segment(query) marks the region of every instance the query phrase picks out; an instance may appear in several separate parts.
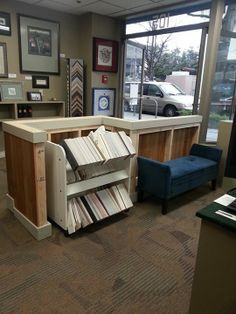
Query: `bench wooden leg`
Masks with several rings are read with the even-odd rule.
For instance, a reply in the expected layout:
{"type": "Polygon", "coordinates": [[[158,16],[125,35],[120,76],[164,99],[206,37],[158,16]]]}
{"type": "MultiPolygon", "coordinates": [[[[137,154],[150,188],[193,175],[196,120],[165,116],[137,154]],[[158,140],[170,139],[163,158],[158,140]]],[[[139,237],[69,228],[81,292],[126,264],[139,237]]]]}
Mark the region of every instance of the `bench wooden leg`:
{"type": "Polygon", "coordinates": [[[212,180],[211,184],[212,182],[212,190],[216,190],[216,179],[215,179],[213,180],[212,180]]]}
{"type": "Polygon", "coordinates": [[[167,200],[162,200],[162,213],[163,215],[167,214],[167,200]]]}
{"type": "Polygon", "coordinates": [[[144,192],[142,191],[138,191],[138,202],[142,202],[144,198],[144,192]]]}

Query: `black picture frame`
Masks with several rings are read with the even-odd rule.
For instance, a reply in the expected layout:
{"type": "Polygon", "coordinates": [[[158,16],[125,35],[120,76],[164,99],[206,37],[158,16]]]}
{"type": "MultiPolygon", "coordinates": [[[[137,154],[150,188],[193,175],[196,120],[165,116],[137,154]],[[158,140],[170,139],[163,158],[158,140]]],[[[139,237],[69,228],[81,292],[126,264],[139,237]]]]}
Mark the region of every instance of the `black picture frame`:
{"type": "Polygon", "coordinates": [[[8,70],[7,53],[7,48],[6,43],[4,43],[0,42],[0,78],[7,78],[8,76],[8,70]]]}
{"type": "Polygon", "coordinates": [[[1,12],[0,10],[0,35],[12,36],[11,35],[11,22],[10,13],[5,12],[1,12]]]}
{"type": "Polygon", "coordinates": [[[32,92],[27,92],[27,100],[30,101],[42,101],[42,96],[41,92],[37,92],[31,91],[32,92]]]}
{"type": "Polygon", "coordinates": [[[19,43],[19,47],[20,69],[21,73],[42,73],[56,75],[60,75],[60,25],[58,22],[25,15],[18,14],[18,25],[19,43]]]}
{"type": "Polygon", "coordinates": [[[92,113],[93,115],[97,115],[114,116],[115,108],[116,89],[114,88],[93,88],[92,91],[92,105],[93,103],[92,109],[92,113]]]}
{"type": "Polygon", "coordinates": [[[49,76],[43,76],[37,75],[33,75],[32,78],[32,88],[36,88],[47,89],[49,88],[49,76]]]}

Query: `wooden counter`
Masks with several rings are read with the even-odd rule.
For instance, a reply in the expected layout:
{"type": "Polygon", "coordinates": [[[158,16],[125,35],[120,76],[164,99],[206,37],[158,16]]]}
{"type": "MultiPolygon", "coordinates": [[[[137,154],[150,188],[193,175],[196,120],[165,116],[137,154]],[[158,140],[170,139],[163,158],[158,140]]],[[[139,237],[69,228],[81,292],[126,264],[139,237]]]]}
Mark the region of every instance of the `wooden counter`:
{"type": "MultiPolygon", "coordinates": [[[[97,116],[73,118],[65,118],[12,121],[3,123],[3,129],[4,133],[8,184],[8,206],[28,229],[37,239],[41,239],[51,235],[51,226],[47,219],[46,181],[45,170],[45,143],[47,140],[58,144],[62,139],[67,138],[81,136],[85,136],[92,130],[97,129],[100,125],[104,125],[107,130],[114,131],[124,130],[131,138],[134,146],[138,155],[149,157],[156,160],[163,161],[187,155],[193,143],[198,143],[200,124],[202,119],[201,116],[193,115],[195,116],[187,116],[170,118],[160,117],[156,119],[135,121],[109,117],[97,116]]],[[[133,201],[137,197],[135,192],[137,172],[136,159],[134,158],[130,169],[130,185],[128,189],[133,201]]]]}
{"type": "MultiPolygon", "coordinates": [[[[236,273],[236,249],[236,221],[230,219],[217,214],[216,211],[221,210],[228,212],[227,208],[220,204],[213,203],[197,212],[197,216],[202,218],[197,258],[196,263],[189,314],[197,314],[201,313],[214,314],[235,314],[236,304],[236,287],[235,283],[236,273]]],[[[230,194],[235,197],[236,195],[236,191],[232,191],[230,194]]]]}

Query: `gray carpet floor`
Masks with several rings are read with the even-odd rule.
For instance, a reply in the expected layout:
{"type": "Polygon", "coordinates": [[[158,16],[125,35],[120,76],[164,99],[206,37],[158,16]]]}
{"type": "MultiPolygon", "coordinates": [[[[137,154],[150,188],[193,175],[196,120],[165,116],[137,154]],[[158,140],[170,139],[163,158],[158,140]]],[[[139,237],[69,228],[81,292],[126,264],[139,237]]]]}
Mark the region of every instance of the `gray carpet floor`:
{"type": "Polygon", "coordinates": [[[120,214],[81,231],[69,237],[65,237],[62,231],[57,226],[53,224],[53,236],[41,241],[36,241],[24,228],[6,208],[5,195],[7,189],[5,164],[3,158],[0,162],[0,313],[86,313],[90,314],[129,313],[188,314],[197,249],[200,226],[200,219],[195,216],[196,211],[210,203],[217,197],[223,194],[222,190],[211,191],[208,185],[203,186],[174,199],[169,204],[169,212],[166,216],[161,215],[160,203],[154,198],[148,198],[142,203],[138,203],[126,214],[120,214]]]}

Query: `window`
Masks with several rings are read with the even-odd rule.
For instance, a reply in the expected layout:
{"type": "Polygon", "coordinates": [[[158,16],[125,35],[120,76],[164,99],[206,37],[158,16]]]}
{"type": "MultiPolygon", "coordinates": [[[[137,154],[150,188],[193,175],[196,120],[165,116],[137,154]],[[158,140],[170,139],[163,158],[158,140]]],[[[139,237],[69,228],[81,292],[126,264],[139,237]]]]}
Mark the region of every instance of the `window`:
{"type": "Polygon", "coordinates": [[[155,85],[151,84],[149,84],[148,95],[151,96],[156,96],[158,94],[162,94],[161,90],[155,85]]]}

